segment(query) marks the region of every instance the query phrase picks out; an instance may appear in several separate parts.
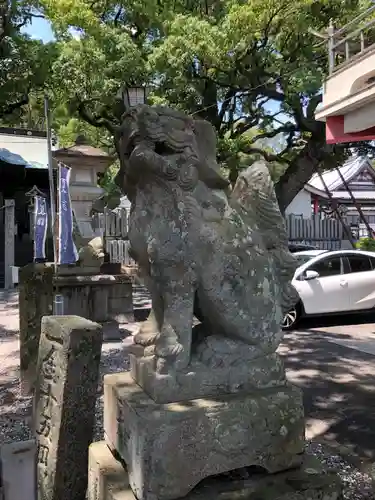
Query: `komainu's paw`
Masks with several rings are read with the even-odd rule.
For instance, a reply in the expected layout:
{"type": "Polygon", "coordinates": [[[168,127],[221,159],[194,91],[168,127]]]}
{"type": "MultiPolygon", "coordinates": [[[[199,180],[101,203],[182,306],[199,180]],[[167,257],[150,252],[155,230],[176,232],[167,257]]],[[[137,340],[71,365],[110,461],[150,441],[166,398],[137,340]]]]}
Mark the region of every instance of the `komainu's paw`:
{"type": "Polygon", "coordinates": [[[155,346],[153,345],[148,345],[150,346],[145,347],[143,355],[145,357],[154,356],[155,354],[155,346]]]}
{"type": "Polygon", "coordinates": [[[158,336],[158,333],[148,333],[140,331],[140,332],[135,335],[134,336],[134,343],[137,344],[141,345],[144,347],[153,346],[155,343],[158,336]]]}

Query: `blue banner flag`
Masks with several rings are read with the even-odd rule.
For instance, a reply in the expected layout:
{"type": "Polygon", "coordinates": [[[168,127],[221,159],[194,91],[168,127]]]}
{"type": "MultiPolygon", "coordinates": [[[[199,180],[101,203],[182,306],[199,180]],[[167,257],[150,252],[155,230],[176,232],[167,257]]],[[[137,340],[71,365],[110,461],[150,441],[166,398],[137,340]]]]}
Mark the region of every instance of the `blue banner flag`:
{"type": "Polygon", "coordinates": [[[45,250],[47,233],[48,225],[48,217],[47,202],[45,198],[41,196],[35,196],[34,199],[34,261],[46,259],[46,254],[45,250]]]}
{"type": "Polygon", "coordinates": [[[59,230],[58,243],[58,264],[74,264],[78,259],[77,249],[76,248],[73,237],[73,216],[71,199],[70,194],[70,177],[71,169],[63,164],[59,163],[58,196],[58,226],[59,230]]]}

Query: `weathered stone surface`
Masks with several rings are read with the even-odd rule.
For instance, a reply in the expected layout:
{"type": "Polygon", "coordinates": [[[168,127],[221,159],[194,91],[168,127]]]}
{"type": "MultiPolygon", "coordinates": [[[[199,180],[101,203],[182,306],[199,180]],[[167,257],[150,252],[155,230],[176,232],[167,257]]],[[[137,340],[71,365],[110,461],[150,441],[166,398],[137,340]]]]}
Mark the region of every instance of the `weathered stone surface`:
{"type": "Polygon", "coordinates": [[[104,385],[104,412],[103,416],[104,432],[106,436],[106,442],[113,452],[117,453],[117,445],[119,444],[118,423],[120,412],[120,407],[117,403],[117,391],[123,386],[127,387],[130,383],[132,387],[134,383],[129,377],[129,372],[119,372],[117,373],[109,374],[104,376],[103,387],[104,385]]]}
{"type": "Polygon", "coordinates": [[[54,265],[50,263],[29,264],[20,269],[19,298],[20,318],[20,355],[21,389],[23,394],[31,394],[35,383],[37,361],[42,317],[52,314],[53,308],[54,286],[64,298],[64,314],[69,315],[77,315],[88,319],[92,321],[104,323],[111,321],[122,323],[130,322],[134,320],[132,297],[132,280],[126,275],[76,275],[80,268],[73,266],[63,269],[59,267],[57,276],[54,272],[54,265]]]}
{"type": "MultiPolygon", "coordinates": [[[[246,470],[234,471],[229,474],[216,476],[202,481],[197,487],[186,496],[183,500],[231,500],[235,499],[250,500],[341,500],[342,484],[337,474],[324,468],[320,462],[314,457],[305,455],[301,466],[297,469],[273,475],[260,473],[256,474],[246,470]]],[[[102,443],[98,443],[95,449],[90,449],[90,453],[97,464],[95,473],[91,481],[101,481],[104,487],[100,492],[102,496],[88,497],[88,500],[137,500],[127,481],[128,473],[126,468],[120,470],[121,464],[110,454],[101,455],[102,443]],[[113,470],[117,471],[115,476],[108,472],[113,470]]]]}
{"type": "Polygon", "coordinates": [[[104,250],[103,238],[99,237],[95,237],[79,250],[79,259],[78,263],[79,267],[85,268],[89,270],[91,269],[94,274],[99,274],[101,266],[104,262],[105,255],[104,250]]]}
{"type": "Polygon", "coordinates": [[[37,377],[34,399],[34,429],[38,447],[37,466],[38,500],[84,500],[86,494],[88,449],[93,437],[93,429],[102,339],[102,329],[100,325],[76,316],[48,316],[43,318],[38,360],[37,377]]]}
{"type": "Polygon", "coordinates": [[[89,319],[96,322],[104,322],[115,320],[121,322],[133,320],[132,287],[131,281],[126,275],[102,275],[82,275],[58,276],[55,281],[60,293],[64,298],[64,310],[65,314],[76,315],[89,319]],[[112,298],[117,296],[117,288],[121,288],[122,298],[121,304],[117,303],[113,304],[112,298]],[[127,293],[126,295],[123,288],[127,288],[127,293]]]}
{"type": "Polygon", "coordinates": [[[284,220],[280,213],[268,167],[264,161],[257,162],[241,173],[232,192],[228,190],[228,183],[221,175],[216,159],[216,137],[212,125],[169,109],[142,105],[134,107],[124,117],[119,147],[121,167],[118,179],[132,203],[128,233],[133,255],[139,266],[140,275],[152,295],[152,313],[134,337],[135,343],[144,348],[143,355],[131,357],[131,373],[105,378],[104,426],[107,442],[127,463],[131,488],[138,500],[171,500],[188,494],[202,479],[241,467],[260,466],[272,473],[300,465],[304,442],[304,420],[301,391],[286,382],[283,365],[275,353],[282,338],[281,323],[284,313],[299,298],[290,283],[298,263],[289,252],[284,220]]]}
{"type": "Polygon", "coordinates": [[[220,365],[214,368],[195,358],[185,370],[161,374],[156,371],[156,356],[142,357],[130,355],[131,369],[131,376],[153,400],[159,403],[175,402],[204,397],[208,397],[225,394],[250,392],[260,388],[279,387],[286,384],[286,379],[283,361],[278,354],[274,353],[247,362],[243,359],[231,366],[220,365]]]}
{"type": "Polygon", "coordinates": [[[95,275],[72,275],[70,276],[57,276],[56,282],[59,292],[64,298],[64,310],[65,314],[77,315],[91,320],[97,322],[104,322],[108,320],[108,287],[115,283],[113,276],[95,275]]]}
{"type": "Polygon", "coordinates": [[[89,463],[87,500],[106,500],[121,492],[128,490],[131,492],[129,485],[128,475],[120,461],[115,458],[105,441],[90,444],[89,453],[89,463]]]}
{"type": "Polygon", "coordinates": [[[29,264],[20,269],[19,280],[19,305],[20,327],[20,360],[21,390],[23,394],[30,394],[34,386],[36,375],[36,369],[41,328],[42,317],[52,314],[53,298],[53,283],[54,269],[52,263],[38,264],[29,264]]]}
{"type": "MultiPolygon", "coordinates": [[[[220,353],[222,361],[228,356],[226,338],[251,346],[253,359],[276,349],[282,337],[280,326],[285,310],[298,298],[290,283],[297,265],[288,248],[285,224],[279,210],[272,181],[266,164],[262,161],[256,162],[240,175],[232,192],[227,191],[228,183],[221,175],[216,159],[216,136],[211,124],[163,107],[136,106],[124,118],[120,148],[122,152],[119,179],[132,204],[128,234],[133,254],[152,296],[153,312],[143,332],[136,336],[136,342],[149,347],[148,353],[157,356],[156,370],[160,373],[188,368],[196,345],[202,343],[202,338],[195,339],[192,334],[193,318],[194,314],[202,321],[204,337],[209,337],[214,333],[222,342],[220,353]]],[[[241,348],[237,357],[241,360],[241,348]]]]}
{"type": "Polygon", "coordinates": [[[114,275],[115,284],[109,288],[108,305],[108,312],[109,318],[118,322],[119,323],[124,323],[134,321],[133,302],[133,287],[131,278],[124,274],[114,275]]]}
{"type": "Polygon", "coordinates": [[[227,471],[252,465],[264,467],[268,472],[275,472],[299,465],[304,447],[304,420],[301,390],[289,385],[282,388],[273,388],[255,391],[250,394],[239,394],[213,397],[209,399],[197,399],[178,403],[158,404],[148,397],[132,379],[130,374],[124,374],[116,379],[105,377],[105,435],[111,448],[116,450],[128,465],[130,484],[138,500],[166,500],[178,498],[185,495],[204,478],[227,471]]]}

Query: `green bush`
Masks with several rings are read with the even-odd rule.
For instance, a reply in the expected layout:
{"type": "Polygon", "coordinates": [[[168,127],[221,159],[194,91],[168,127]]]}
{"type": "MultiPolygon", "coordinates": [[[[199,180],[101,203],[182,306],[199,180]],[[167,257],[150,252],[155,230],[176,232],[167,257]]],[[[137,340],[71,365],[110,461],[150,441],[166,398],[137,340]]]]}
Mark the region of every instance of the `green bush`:
{"type": "Polygon", "coordinates": [[[363,250],[370,251],[374,251],[375,253],[375,240],[374,238],[366,237],[364,238],[360,238],[360,239],[356,244],[356,248],[363,250]]]}

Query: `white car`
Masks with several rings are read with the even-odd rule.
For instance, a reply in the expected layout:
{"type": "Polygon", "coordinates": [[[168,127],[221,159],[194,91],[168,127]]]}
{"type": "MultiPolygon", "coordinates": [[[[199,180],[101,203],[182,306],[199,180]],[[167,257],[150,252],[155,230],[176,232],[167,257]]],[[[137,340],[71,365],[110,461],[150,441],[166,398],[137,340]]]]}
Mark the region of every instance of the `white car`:
{"type": "Polygon", "coordinates": [[[308,316],[367,311],[375,308],[375,253],[361,250],[342,250],[336,251],[314,250],[298,252],[293,254],[300,264],[295,273],[292,283],[299,295],[300,301],[285,315],[282,327],[287,330],[293,328],[302,316],[308,316]]]}

